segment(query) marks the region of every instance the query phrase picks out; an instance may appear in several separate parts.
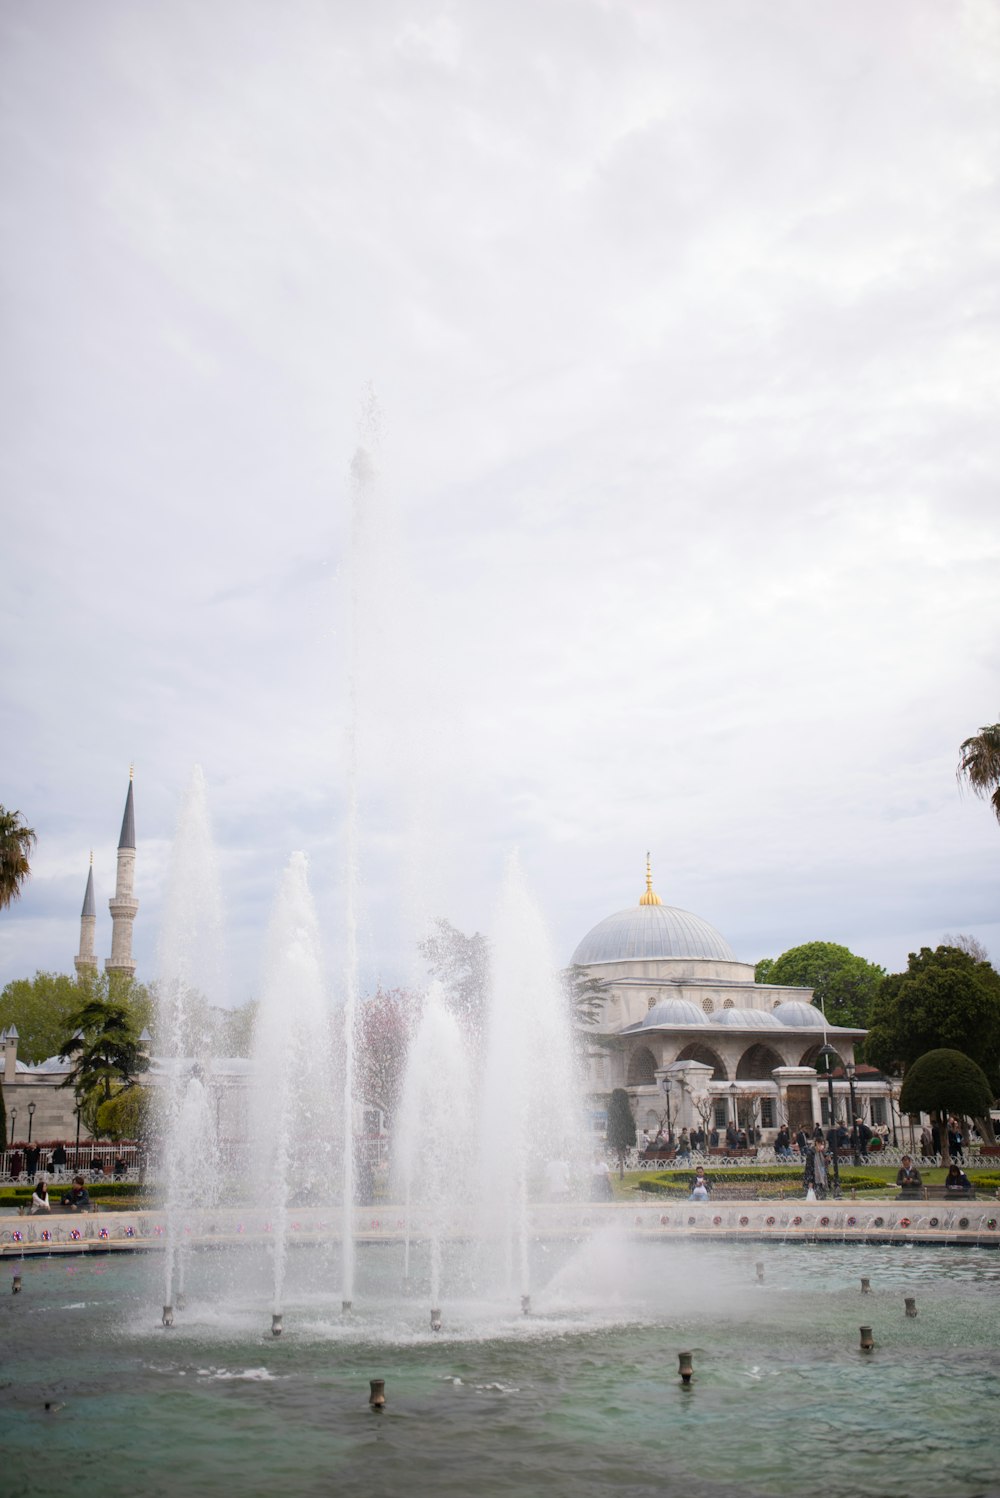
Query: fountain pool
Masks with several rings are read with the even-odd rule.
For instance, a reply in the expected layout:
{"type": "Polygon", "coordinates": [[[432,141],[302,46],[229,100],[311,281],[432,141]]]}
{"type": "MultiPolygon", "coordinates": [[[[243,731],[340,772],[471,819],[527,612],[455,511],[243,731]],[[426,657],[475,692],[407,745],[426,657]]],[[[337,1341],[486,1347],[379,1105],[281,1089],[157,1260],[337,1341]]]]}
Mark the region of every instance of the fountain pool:
{"type": "Polygon", "coordinates": [[[863,1493],[959,1498],[996,1491],[999,1254],[922,1245],[637,1241],[615,1225],[584,1242],[533,1243],[533,1315],[521,1316],[517,1300],[446,1265],[454,1286],[442,1334],[430,1332],[426,1308],[431,1266],[426,1244],[410,1247],[410,1295],[403,1292],[404,1247],[399,1241],[360,1246],[356,1267],[356,1310],[341,1316],[335,1248],[295,1247],[289,1254],[285,1284],[286,1334],[274,1340],[261,1322],[274,1277],[267,1252],[192,1251],[185,1312],[164,1332],[155,1313],[160,1254],[26,1259],[21,1295],[0,1297],[5,1364],[0,1396],[4,1489],[30,1495],[66,1481],[106,1494],[374,1494],[574,1494],[792,1495],[818,1490],[835,1498],[863,1493]],[[386,1379],[387,1409],[379,1415],[367,1407],[370,1378],[386,1379]],[[688,1389],[677,1381],[677,1353],[693,1348],[695,1379],[688,1389]],[[859,1352],[860,1323],[874,1326],[875,1351],[859,1352]],[[916,1298],[917,1318],[905,1316],[905,1296],[916,1298]],[[861,1275],[871,1278],[872,1293],[861,1298],[861,1275]]]}

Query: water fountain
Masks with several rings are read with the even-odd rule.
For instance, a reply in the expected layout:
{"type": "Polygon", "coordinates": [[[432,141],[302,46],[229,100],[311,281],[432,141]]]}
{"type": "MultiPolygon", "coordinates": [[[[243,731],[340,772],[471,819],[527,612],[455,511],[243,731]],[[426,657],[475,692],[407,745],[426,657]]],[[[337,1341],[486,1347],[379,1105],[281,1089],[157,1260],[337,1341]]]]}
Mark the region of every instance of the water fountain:
{"type": "MultiPolygon", "coordinates": [[[[212,864],[203,785],[196,776],[181,823],[161,959],[166,1211],[3,1229],[0,1250],[13,1256],[25,1292],[1,1299],[5,1356],[0,1406],[5,1478],[13,1491],[37,1486],[40,1442],[54,1472],[80,1471],[82,1450],[99,1452],[103,1498],[123,1498],[143,1486],[166,1494],[280,1491],[292,1498],[335,1489],[456,1496],[543,1491],[550,1497],[681,1491],[699,1498],[739,1491],[792,1498],[818,1473],[830,1498],[875,1488],[894,1498],[971,1498],[994,1482],[995,1304],[1000,1268],[994,1215],[962,1228],[950,1209],[934,1209],[919,1226],[934,1246],[912,1245],[913,1224],[890,1207],[860,1214],[848,1204],[729,1206],[546,1203],[542,1161],[556,1149],[579,1180],[582,1131],[564,999],[541,918],[516,861],[508,866],[494,924],[490,1010],[481,1048],[470,1057],[439,992],[428,995],[397,1122],[394,1169],[399,1195],[371,1210],[355,1204],[353,1049],[358,990],[359,857],[358,720],[352,715],[341,1008],[331,1009],[304,857],[293,855],[283,878],[268,941],[257,1043],[251,1202],[221,1207],[213,1196],[220,1177],[215,1061],[196,998],[218,966],[197,928],[214,898],[192,886],[212,864]],[[859,1273],[872,1311],[859,1354],[856,1316],[859,1273]],[[150,1273],[163,1285],[161,1318],[151,1315],[150,1273]],[[922,1307],[919,1318],[898,1313],[902,1293],[922,1307]],[[957,1255],[943,1245],[954,1235],[973,1244],[957,1255]],[[406,1285],[426,1285],[428,1300],[416,1304],[406,1285]]],[[[357,636],[371,601],[355,589],[352,686],[360,676],[357,636]]],[[[355,500],[362,504],[372,477],[364,461],[355,463],[355,500]]]]}

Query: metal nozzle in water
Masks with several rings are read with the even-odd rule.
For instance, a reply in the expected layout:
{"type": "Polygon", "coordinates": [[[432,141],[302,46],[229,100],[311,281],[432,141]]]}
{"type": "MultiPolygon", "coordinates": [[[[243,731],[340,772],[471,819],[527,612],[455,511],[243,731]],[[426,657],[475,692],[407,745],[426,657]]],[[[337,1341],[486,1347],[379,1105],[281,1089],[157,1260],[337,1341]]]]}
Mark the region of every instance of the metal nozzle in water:
{"type": "Polygon", "coordinates": [[[530,1314],[531,1308],[531,1297],[527,1294],[521,1295],[521,1309],[523,1314],[526,1315],[530,1314]]]}
{"type": "Polygon", "coordinates": [[[185,1310],[187,1305],[186,1298],[182,1291],[177,1294],[175,1301],[176,1308],[181,1311],[185,1310]]]}
{"type": "Polygon", "coordinates": [[[283,1330],[282,1323],[282,1313],[272,1313],[271,1329],[272,1335],[276,1337],[281,1335],[283,1330]]]}
{"type": "Polygon", "coordinates": [[[756,1262],[756,1277],[758,1283],[764,1283],[764,1266],[763,1262],[756,1262]]]}
{"type": "Polygon", "coordinates": [[[351,1300],[342,1300],[342,1314],[346,1315],[351,1313],[353,1304],[351,1300]]]}
{"type": "Polygon", "coordinates": [[[690,1385],[693,1375],[693,1359],[691,1351],[683,1351],[678,1354],[679,1366],[679,1375],[684,1386],[690,1385]]]}
{"type": "Polygon", "coordinates": [[[432,1331],[436,1332],[440,1332],[442,1327],[441,1316],[441,1312],[439,1308],[432,1308],[430,1315],[430,1326],[432,1331]]]}
{"type": "Polygon", "coordinates": [[[162,1313],[162,1327],[167,1328],[173,1327],[174,1322],[174,1310],[172,1305],[164,1305],[162,1313]]]}
{"type": "Polygon", "coordinates": [[[22,1278],[20,1274],[14,1274],[12,1281],[12,1294],[16,1294],[21,1293],[22,1287],[22,1278]]]}
{"type": "Polygon", "coordinates": [[[905,1297],[905,1313],[907,1317],[916,1317],[918,1313],[917,1310],[915,1297],[905,1297]]]}
{"type": "Polygon", "coordinates": [[[384,1391],[385,1387],[385,1379],[374,1379],[370,1381],[370,1393],[369,1404],[374,1409],[380,1410],[384,1408],[386,1403],[385,1395],[384,1391]]]}
{"type": "Polygon", "coordinates": [[[870,1352],[874,1347],[874,1341],[871,1326],[862,1325],[860,1328],[860,1350],[870,1352]]]}
{"type": "Polygon", "coordinates": [[[866,1294],[870,1293],[870,1279],[862,1276],[861,1281],[861,1293],[866,1294]]]}

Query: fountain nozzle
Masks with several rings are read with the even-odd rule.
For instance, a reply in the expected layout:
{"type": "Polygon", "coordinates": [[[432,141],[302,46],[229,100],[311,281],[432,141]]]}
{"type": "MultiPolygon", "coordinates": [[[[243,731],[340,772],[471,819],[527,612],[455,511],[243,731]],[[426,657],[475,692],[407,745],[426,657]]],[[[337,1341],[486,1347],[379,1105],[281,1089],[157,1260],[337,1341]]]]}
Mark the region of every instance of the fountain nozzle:
{"type": "Polygon", "coordinates": [[[352,1310],[353,1304],[351,1300],[342,1300],[342,1315],[349,1315],[352,1310]]]}
{"type": "Polygon", "coordinates": [[[758,1283],[764,1283],[764,1266],[763,1262],[756,1262],[756,1277],[758,1283]]]}
{"type": "Polygon", "coordinates": [[[866,1277],[861,1277],[861,1294],[869,1294],[871,1289],[870,1284],[870,1279],[866,1277]]]}
{"type": "Polygon", "coordinates": [[[171,1328],[174,1324],[174,1309],[172,1305],[164,1305],[162,1313],[161,1323],[164,1328],[171,1328]]]}
{"type": "Polygon", "coordinates": [[[386,1402],[384,1390],[385,1390],[385,1379],[374,1379],[370,1381],[370,1394],[369,1403],[372,1408],[376,1410],[382,1410],[385,1406],[386,1402]]]}
{"type": "Polygon", "coordinates": [[[862,1325],[860,1328],[860,1350],[867,1352],[873,1351],[874,1346],[874,1341],[871,1326],[862,1325]]]}
{"type": "Polygon", "coordinates": [[[907,1317],[914,1318],[918,1315],[915,1297],[905,1297],[905,1313],[907,1317]]]}
{"type": "Polygon", "coordinates": [[[440,1332],[442,1328],[441,1313],[440,1308],[432,1308],[430,1315],[430,1327],[433,1332],[440,1332]]]}
{"type": "Polygon", "coordinates": [[[22,1287],[22,1277],[20,1273],[13,1275],[12,1284],[12,1294],[16,1294],[21,1293],[22,1287]]]}
{"type": "Polygon", "coordinates": [[[282,1313],[272,1313],[271,1329],[272,1335],[276,1337],[281,1335],[283,1330],[282,1323],[282,1313]]]}
{"type": "Polygon", "coordinates": [[[183,1291],[179,1291],[175,1300],[175,1304],[177,1309],[182,1311],[186,1309],[187,1302],[183,1291]]]}
{"type": "Polygon", "coordinates": [[[693,1359],[691,1351],[683,1351],[678,1354],[679,1366],[678,1372],[683,1385],[689,1386],[692,1380],[693,1374],[693,1359]]]}
{"type": "Polygon", "coordinates": [[[521,1310],[524,1315],[529,1315],[531,1311],[531,1297],[527,1294],[521,1295],[521,1310]]]}

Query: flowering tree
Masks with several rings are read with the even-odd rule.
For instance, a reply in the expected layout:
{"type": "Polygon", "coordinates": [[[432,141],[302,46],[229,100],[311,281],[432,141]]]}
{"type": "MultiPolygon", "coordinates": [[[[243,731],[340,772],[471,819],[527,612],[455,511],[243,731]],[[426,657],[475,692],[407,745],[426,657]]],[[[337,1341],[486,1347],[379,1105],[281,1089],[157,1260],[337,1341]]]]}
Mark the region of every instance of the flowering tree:
{"type": "Polygon", "coordinates": [[[410,1042],[420,1016],[424,996],[406,989],[396,988],[385,990],[380,987],[375,994],[364,1000],[360,1007],[356,1060],[358,1085],[366,1102],[380,1106],[390,1115],[397,1107],[401,1092],[410,1042]]]}

